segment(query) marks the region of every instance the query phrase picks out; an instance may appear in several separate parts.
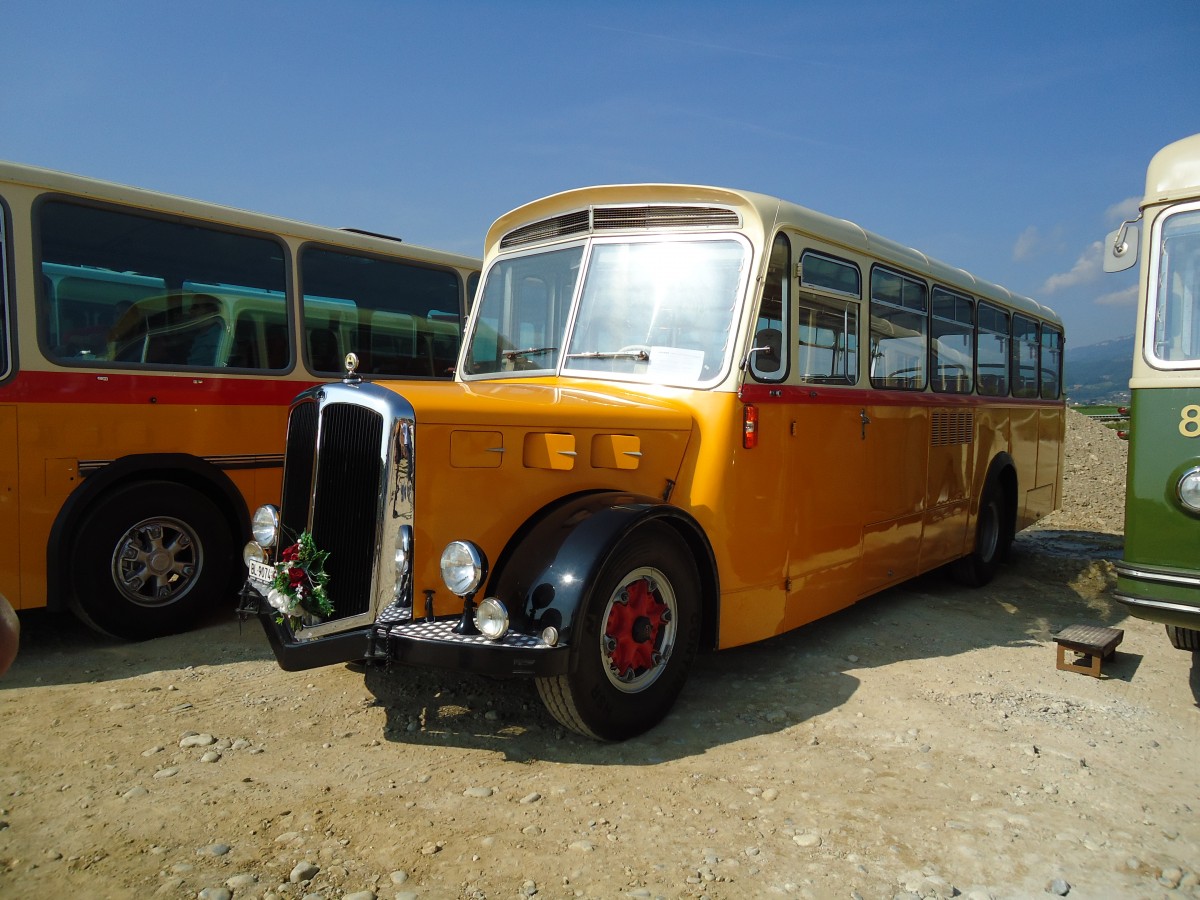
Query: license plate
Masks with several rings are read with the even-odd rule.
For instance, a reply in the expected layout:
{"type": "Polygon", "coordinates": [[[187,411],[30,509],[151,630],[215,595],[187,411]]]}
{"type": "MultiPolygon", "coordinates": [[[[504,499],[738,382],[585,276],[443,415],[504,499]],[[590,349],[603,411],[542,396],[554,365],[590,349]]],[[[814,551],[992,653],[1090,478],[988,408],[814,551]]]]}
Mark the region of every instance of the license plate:
{"type": "Polygon", "coordinates": [[[250,580],[266,585],[270,585],[274,580],[276,576],[276,571],[273,566],[256,561],[251,560],[247,562],[248,568],[248,573],[250,580]]]}

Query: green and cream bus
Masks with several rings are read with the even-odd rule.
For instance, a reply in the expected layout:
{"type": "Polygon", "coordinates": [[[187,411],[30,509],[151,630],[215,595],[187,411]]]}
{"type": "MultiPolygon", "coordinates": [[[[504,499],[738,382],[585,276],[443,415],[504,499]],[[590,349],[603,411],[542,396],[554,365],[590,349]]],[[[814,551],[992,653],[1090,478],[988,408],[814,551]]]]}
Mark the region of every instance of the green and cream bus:
{"type": "Polygon", "coordinates": [[[1200,133],[1163,147],[1151,160],[1139,216],[1110,235],[1105,246],[1105,271],[1122,271],[1140,263],[1138,312],[1132,373],[1124,558],[1117,565],[1117,597],[1136,616],[1164,624],[1175,648],[1200,652],[1200,359],[1200,133]]]}

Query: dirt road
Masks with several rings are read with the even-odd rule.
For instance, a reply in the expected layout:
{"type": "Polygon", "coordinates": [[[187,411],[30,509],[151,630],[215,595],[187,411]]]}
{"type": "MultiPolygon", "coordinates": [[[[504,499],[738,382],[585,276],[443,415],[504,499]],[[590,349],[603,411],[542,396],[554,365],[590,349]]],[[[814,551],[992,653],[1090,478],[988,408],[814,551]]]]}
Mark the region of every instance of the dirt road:
{"type": "Polygon", "coordinates": [[[935,573],[868,600],[838,615],[767,643],[701,657],[678,706],[663,725],[623,745],[601,745],[562,731],[543,710],[530,684],[418,670],[364,673],[342,666],[302,673],[280,672],[258,625],[221,616],[196,633],[127,645],[93,635],[63,616],[24,614],[22,650],[0,691],[0,897],[363,898],[662,897],[1038,897],[1200,897],[1200,656],[1172,650],[1161,627],[1128,618],[1110,596],[1110,557],[1120,550],[1119,495],[1102,498],[1107,480],[1123,478],[1123,444],[1089,426],[1069,442],[1067,508],[1019,541],[1012,564],[989,587],[970,591],[935,573]],[[1053,633],[1072,623],[1123,628],[1125,639],[1099,679],[1056,669],[1053,633]]]}

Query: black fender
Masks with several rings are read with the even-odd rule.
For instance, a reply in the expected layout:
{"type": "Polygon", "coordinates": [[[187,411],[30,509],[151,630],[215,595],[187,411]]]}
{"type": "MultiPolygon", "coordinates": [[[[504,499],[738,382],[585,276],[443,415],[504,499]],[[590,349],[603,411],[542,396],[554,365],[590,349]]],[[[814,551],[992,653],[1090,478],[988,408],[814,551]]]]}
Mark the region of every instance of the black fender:
{"type": "Polygon", "coordinates": [[[240,491],[223,470],[202,458],[183,453],[131,454],[115,460],[82,480],[63,504],[49,534],[47,549],[47,606],[52,610],[65,611],[71,590],[69,574],[76,529],[94,502],[116,487],[142,480],[157,479],[178,482],[203,492],[215,502],[228,522],[231,533],[239,537],[235,544],[238,549],[249,539],[249,512],[240,491]]]}
{"type": "Polygon", "coordinates": [[[569,645],[576,616],[589,597],[599,573],[624,537],[640,525],[651,520],[665,522],[677,531],[692,551],[701,585],[702,646],[716,647],[719,586],[714,554],[702,527],[685,511],[655,498],[627,493],[601,492],[570,496],[542,510],[521,527],[503,551],[490,579],[488,594],[506,603],[515,629],[536,634],[551,626],[557,629],[563,642],[569,645]]]}

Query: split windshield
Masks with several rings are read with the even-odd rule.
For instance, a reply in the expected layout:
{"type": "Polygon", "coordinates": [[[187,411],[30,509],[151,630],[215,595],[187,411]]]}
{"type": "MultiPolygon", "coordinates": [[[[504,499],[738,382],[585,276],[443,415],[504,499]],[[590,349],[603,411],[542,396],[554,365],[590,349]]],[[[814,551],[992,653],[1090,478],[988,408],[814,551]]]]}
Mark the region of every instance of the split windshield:
{"type": "Polygon", "coordinates": [[[717,239],[599,241],[498,260],[488,272],[464,363],[464,377],[553,373],[695,387],[713,381],[726,369],[750,248],[743,240],[726,237],[717,239]]]}

